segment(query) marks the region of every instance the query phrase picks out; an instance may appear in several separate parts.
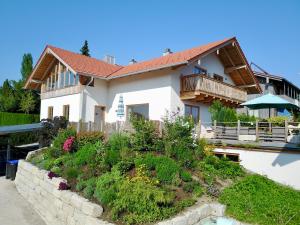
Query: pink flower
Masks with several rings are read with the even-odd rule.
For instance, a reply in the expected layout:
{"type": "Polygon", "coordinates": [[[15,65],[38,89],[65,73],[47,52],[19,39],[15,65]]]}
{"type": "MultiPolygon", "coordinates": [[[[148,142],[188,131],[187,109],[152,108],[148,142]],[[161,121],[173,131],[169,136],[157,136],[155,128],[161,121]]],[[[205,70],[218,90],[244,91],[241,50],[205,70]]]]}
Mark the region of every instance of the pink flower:
{"type": "Polygon", "coordinates": [[[72,137],[68,137],[64,143],[63,146],[63,150],[67,152],[70,152],[72,149],[75,139],[75,137],[71,136],[72,137]]]}

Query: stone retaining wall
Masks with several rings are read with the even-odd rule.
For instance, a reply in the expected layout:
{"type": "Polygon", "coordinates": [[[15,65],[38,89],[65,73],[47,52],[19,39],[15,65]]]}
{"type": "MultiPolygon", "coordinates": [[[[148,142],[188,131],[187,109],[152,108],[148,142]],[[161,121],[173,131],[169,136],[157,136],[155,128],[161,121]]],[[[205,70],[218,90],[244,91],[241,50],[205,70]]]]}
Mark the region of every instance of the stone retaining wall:
{"type": "Polygon", "coordinates": [[[16,187],[19,193],[32,204],[33,208],[37,211],[46,223],[48,225],[112,225],[112,224],[97,218],[101,216],[103,209],[100,205],[91,202],[75,193],[68,190],[62,191],[58,190],[59,183],[66,180],[59,178],[48,179],[48,171],[38,169],[37,167],[23,160],[19,160],[18,169],[15,181],[16,187]]]}
{"type": "MultiPolygon", "coordinates": [[[[100,205],[93,203],[75,193],[68,190],[63,191],[59,191],[58,188],[60,182],[67,182],[61,178],[52,178],[52,181],[48,177],[48,171],[41,170],[30,163],[20,159],[15,181],[16,187],[19,193],[27,200],[31,203],[33,207],[40,215],[43,218],[47,225],[114,225],[98,218],[102,215],[103,209],[100,205]]],[[[187,209],[173,218],[157,223],[157,225],[196,225],[200,220],[210,216],[224,216],[225,206],[218,203],[203,204],[200,203],[187,209]]],[[[239,222],[235,224],[243,224],[239,222]]]]}

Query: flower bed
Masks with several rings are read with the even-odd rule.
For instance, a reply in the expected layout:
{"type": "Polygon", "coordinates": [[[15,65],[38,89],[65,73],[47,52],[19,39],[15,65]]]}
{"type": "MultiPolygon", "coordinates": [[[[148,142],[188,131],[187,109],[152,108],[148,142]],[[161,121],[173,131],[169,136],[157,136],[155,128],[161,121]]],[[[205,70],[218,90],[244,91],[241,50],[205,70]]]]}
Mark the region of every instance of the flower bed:
{"type": "MultiPolygon", "coordinates": [[[[161,137],[152,122],[137,118],[132,118],[132,123],[136,131],[134,134],[120,133],[113,134],[108,140],[104,141],[97,135],[89,135],[88,139],[82,134],[77,135],[75,131],[69,129],[60,131],[52,146],[27,159],[39,167],[66,179],[68,187],[91,201],[100,204],[105,208],[101,218],[120,224],[136,224],[151,223],[169,218],[186,208],[195,204],[198,198],[204,194],[213,198],[218,197],[219,193],[225,182],[243,176],[245,172],[236,164],[213,156],[210,149],[203,140],[194,140],[191,134],[193,127],[192,121],[188,118],[177,117],[165,120],[165,127],[161,137]]],[[[61,185],[61,189],[66,189],[66,186],[61,185]]]]}

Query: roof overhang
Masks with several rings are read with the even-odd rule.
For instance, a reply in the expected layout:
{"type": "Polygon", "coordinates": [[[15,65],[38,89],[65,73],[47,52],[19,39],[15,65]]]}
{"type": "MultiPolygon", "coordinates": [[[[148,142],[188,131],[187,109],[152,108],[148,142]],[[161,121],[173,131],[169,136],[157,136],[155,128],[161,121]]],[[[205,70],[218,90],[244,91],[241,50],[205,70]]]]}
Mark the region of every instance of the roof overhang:
{"type": "Polygon", "coordinates": [[[251,68],[238,42],[235,37],[230,39],[221,45],[216,47],[212,49],[208,52],[201,55],[202,57],[211,53],[214,51],[222,63],[224,67],[224,73],[228,74],[231,78],[237,87],[239,87],[247,91],[248,94],[262,93],[262,91],[258,81],[251,68]]]}
{"type": "Polygon", "coordinates": [[[43,81],[44,81],[46,77],[49,72],[49,70],[54,63],[54,62],[58,61],[68,68],[72,73],[76,74],[76,71],[73,69],[66,63],[56,54],[47,46],[46,47],[41,55],[32,72],[28,78],[27,79],[24,86],[25,89],[38,89],[43,81]]]}

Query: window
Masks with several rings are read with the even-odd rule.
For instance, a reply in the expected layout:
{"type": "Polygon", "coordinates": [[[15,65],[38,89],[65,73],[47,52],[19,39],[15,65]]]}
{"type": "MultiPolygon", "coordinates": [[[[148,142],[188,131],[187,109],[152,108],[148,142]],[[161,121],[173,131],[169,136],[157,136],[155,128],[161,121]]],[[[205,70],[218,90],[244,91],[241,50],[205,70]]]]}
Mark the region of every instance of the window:
{"type": "Polygon", "coordinates": [[[69,105],[63,105],[63,116],[67,119],[65,120],[69,120],[69,105]]]}
{"type": "Polygon", "coordinates": [[[186,105],[185,106],[185,116],[191,116],[193,118],[194,122],[194,123],[198,123],[199,119],[199,108],[198,106],[186,105]]]}
{"type": "Polygon", "coordinates": [[[53,117],[53,106],[49,106],[48,109],[48,119],[51,119],[52,121],[53,117]]]}
{"type": "Polygon", "coordinates": [[[217,74],[213,74],[213,78],[219,81],[223,82],[224,79],[223,76],[217,74]]]}
{"type": "Polygon", "coordinates": [[[70,85],[74,85],[75,82],[75,78],[73,73],[71,71],[70,74],[70,85]]]}
{"type": "Polygon", "coordinates": [[[218,157],[219,158],[226,158],[231,161],[238,163],[240,162],[239,154],[232,153],[218,152],[214,152],[214,155],[218,157]]]}
{"type": "Polygon", "coordinates": [[[138,116],[138,117],[142,117],[146,119],[149,119],[149,104],[139,104],[135,105],[127,105],[127,118],[128,120],[131,114],[138,116]]]}
{"type": "Polygon", "coordinates": [[[200,67],[195,66],[193,71],[195,75],[196,74],[207,75],[207,70],[200,67]]]}
{"type": "Polygon", "coordinates": [[[66,71],[65,76],[65,86],[64,84],[65,87],[69,86],[70,82],[69,84],[69,78],[70,72],[68,71],[66,71]]]}

